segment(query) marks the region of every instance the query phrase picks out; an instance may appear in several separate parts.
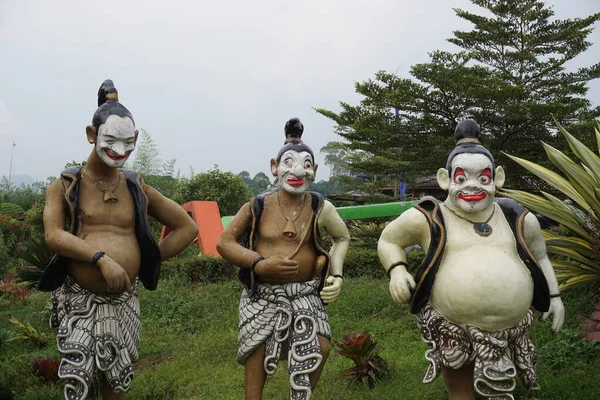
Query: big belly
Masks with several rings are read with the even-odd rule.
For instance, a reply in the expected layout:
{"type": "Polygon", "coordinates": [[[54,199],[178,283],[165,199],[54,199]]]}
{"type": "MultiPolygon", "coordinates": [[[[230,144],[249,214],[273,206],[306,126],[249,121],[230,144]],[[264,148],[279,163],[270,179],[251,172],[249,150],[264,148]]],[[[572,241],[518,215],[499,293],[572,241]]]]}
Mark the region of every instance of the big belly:
{"type": "Polygon", "coordinates": [[[525,315],[531,304],[533,296],[533,282],[529,272],[521,260],[516,256],[487,246],[485,256],[474,260],[473,253],[468,251],[458,252],[445,257],[435,278],[430,299],[431,305],[450,321],[459,324],[474,325],[488,331],[493,331],[510,327],[516,325],[525,315]]]}
{"type": "MultiPolygon", "coordinates": [[[[138,274],[140,267],[140,250],[134,232],[117,232],[113,231],[107,232],[92,232],[84,234],[82,238],[100,251],[103,251],[120,265],[127,273],[132,284],[138,274]]],[[[70,261],[68,267],[68,271],[75,281],[85,288],[95,293],[105,293],[107,290],[107,284],[98,266],[82,262],[70,261]]]]}

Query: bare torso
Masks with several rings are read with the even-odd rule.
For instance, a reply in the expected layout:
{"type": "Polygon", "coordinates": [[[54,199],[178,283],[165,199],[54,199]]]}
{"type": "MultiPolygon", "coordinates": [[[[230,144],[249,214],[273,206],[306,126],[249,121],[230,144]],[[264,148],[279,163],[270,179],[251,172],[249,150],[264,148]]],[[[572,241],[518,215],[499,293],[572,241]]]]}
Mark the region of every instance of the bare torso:
{"type": "MultiPolygon", "coordinates": [[[[120,185],[114,193],[118,200],[116,204],[111,205],[103,202],[103,193],[98,190],[92,182],[85,178],[82,179],[79,192],[80,210],[80,231],[78,236],[103,251],[118,263],[127,273],[132,284],[138,274],[140,266],[140,251],[135,232],[135,224],[134,205],[123,176],[121,176],[120,185]]],[[[79,262],[70,260],[68,264],[68,272],[79,285],[95,293],[105,293],[107,289],[107,284],[98,266],[83,262],[79,262]]]]}
{"type": "Polygon", "coordinates": [[[430,303],[446,318],[454,323],[474,325],[486,330],[491,331],[507,328],[516,325],[523,317],[531,305],[533,294],[533,282],[529,272],[517,253],[514,236],[499,206],[495,203],[496,213],[489,223],[493,228],[493,233],[487,237],[483,237],[474,232],[472,224],[459,219],[441,206],[447,231],[448,237],[442,261],[434,282],[430,299],[430,303]]]}
{"type": "Polygon", "coordinates": [[[265,258],[276,256],[287,257],[298,262],[298,273],[292,280],[281,280],[262,276],[260,280],[265,283],[305,282],[314,278],[316,274],[314,268],[316,256],[311,244],[313,234],[312,219],[311,196],[307,192],[307,197],[300,215],[293,223],[296,228],[296,236],[290,239],[282,234],[287,221],[283,215],[277,203],[276,195],[268,196],[265,200],[263,212],[259,225],[259,236],[256,240],[255,250],[265,258]]]}

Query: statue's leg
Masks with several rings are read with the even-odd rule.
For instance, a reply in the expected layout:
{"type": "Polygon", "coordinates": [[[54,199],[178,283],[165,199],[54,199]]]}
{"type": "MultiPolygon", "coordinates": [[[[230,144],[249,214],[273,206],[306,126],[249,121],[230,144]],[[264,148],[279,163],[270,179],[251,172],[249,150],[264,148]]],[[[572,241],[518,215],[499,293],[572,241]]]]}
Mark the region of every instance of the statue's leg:
{"type": "Polygon", "coordinates": [[[264,368],[265,348],[264,344],[263,344],[251,353],[247,358],[245,362],[245,400],[261,400],[263,388],[266,381],[266,373],[264,368]]]}
{"type": "Polygon", "coordinates": [[[311,386],[313,390],[317,385],[324,367],[326,361],[330,352],[330,340],[323,336],[318,335],[319,344],[321,349],[322,359],[317,369],[309,375],[311,386]]]}
{"type": "Polygon", "coordinates": [[[105,374],[101,374],[99,389],[100,394],[102,399],[105,400],[122,400],[123,398],[123,393],[121,392],[115,393],[108,383],[104,375],[105,374]]]}
{"type": "Polygon", "coordinates": [[[449,400],[476,400],[475,393],[473,386],[473,364],[469,364],[459,369],[453,369],[445,367],[442,367],[442,375],[447,389],[449,393],[449,400]]]}

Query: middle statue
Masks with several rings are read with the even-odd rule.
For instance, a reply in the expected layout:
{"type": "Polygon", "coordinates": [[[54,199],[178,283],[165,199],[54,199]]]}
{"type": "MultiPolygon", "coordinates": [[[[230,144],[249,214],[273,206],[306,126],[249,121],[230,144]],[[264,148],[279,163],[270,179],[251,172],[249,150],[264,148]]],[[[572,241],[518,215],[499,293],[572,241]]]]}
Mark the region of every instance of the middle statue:
{"type": "Polygon", "coordinates": [[[299,119],[293,118],[287,122],[284,128],[286,139],[276,158],[271,160],[270,169],[276,180],[275,187],[253,198],[243,206],[221,235],[217,248],[223,257],[240,268],[239,276],[244,286],[239,307],[238,362],[245,366],[245,381],[246,399],[260,399],[267,375],[275,373],[279,359],[287,356],[291,399],[309,399],[317,383],[330,350],[331,332],[324,304],[334,301],[341,292],[343,264],[350,240],[348,230],[333,205],[320,194],[308,191],[309,185],[315,178],[317,170],[313,152],[301,139],[304,128],[299,119]],[[322,246],[319,228],[324,228],[334,241],[329,254],[322,246]]]}

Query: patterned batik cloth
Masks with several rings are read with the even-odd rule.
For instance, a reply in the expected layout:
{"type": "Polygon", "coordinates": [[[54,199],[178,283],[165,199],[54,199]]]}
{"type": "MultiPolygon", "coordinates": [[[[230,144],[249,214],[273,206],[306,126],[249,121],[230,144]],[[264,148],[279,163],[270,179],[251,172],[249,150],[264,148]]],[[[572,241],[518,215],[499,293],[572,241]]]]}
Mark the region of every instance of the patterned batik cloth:
{"type": "Polygon", "coordinates": [[[306,282],[283,284],[259,284],[254,295],[251,299],[245,289],[242,293],[239,310],[240,323],[239,324],[237,361],[242,365],[251,353],[264,343],[265,347],[264,367],[267,374],[271,375],[276,371],[278,362],[287,352],[290,386],[290,399],[310,399],[311,393],[309,374],[317,369],[322,359],[318,335],[331,339],[331,333],[327,314],[318,293],[319,279],[306,282]]]}
{"type": "Polygon", "coordinates": [[[139,301],[137,295],[137,279],[133,285],[133,293],[124,292],[120,294],[95,294],[83,288],[68,276],[62,286],[52,293],[52,313],[50,321],[51,328],[57,328],[57,339],[58,349],[62,356],[58,375],[65,382],[64,393],[67,400],[82,400],[97,394],[98,385],[101,372],[114,392],[123,392],[128,390],[133,380],[133,362],[137,360],[140,328],[139,313],[139,301]]]}
{"type": "Polygon", "coordinates": [[[533,321],[533,309],[528,310],[524,317],[516,326],[492,332],[485,331],[470,325],[461,326],[448,321],[431,306],[427,303],[417,315],[417,321],[423,340],[430,346],[424,355],[430,364],[423,380],[424,383],[430,383],[440,375],[442,366],[457,369],[474,362],[474,388],[476,393],[486,399],[501,400],[515,400],[511,393],[516,385],[515,378],[517,374],[528,389],[539,389],[535,372],[536,354],[534,345],[528,338],[526,332],[533,321]]]}

